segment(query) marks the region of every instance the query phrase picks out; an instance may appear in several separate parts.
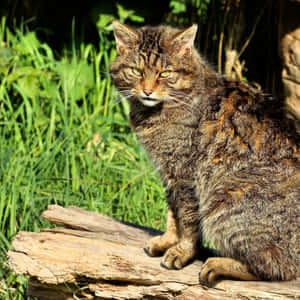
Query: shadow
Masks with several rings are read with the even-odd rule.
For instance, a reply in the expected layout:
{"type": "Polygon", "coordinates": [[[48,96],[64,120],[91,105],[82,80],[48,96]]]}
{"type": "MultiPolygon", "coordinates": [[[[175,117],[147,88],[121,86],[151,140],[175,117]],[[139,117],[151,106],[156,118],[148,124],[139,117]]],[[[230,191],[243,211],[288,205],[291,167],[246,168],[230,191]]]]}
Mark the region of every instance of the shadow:
{"type": "Polygon", "coordinates": [[[122,224],[133,228],[138,229],[145,232],[151,236],[155,236],[163,234],[163,232],[159,230],[152,228],[144,226],[134,224],[129,222],[123,221],[118,220],[118,222],[122,224]]]}

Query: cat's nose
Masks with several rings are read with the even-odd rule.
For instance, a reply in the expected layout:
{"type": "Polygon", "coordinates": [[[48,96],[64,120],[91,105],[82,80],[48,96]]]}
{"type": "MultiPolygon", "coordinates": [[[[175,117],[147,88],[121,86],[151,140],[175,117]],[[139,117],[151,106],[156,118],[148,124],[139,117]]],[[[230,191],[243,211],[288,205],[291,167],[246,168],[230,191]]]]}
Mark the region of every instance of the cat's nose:
{"type": "Polygon", "coordinates": [[[148,88],[144,88],[143,91],[146,96],[150,96],[153,92],[153,90],[148,88]]]}

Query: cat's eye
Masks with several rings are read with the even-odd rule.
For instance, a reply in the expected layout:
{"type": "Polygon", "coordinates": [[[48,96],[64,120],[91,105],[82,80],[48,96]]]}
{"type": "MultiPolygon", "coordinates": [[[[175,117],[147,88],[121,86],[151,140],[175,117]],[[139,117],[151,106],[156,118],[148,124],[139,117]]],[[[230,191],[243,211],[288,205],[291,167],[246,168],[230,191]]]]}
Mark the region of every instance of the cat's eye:
{"type": "Polygon", "coordinates": [[[161,78],[166,78],[170,76],[171,72],[169,71],[164,71],[160,73],[159,76],[161,78]]]}
{"type": "Polygon", "coordinates": [[[142,75],[142,71],[140,69],[136,68],[132,68],[132,73],[136,76],[141,77],[142,75]]]}

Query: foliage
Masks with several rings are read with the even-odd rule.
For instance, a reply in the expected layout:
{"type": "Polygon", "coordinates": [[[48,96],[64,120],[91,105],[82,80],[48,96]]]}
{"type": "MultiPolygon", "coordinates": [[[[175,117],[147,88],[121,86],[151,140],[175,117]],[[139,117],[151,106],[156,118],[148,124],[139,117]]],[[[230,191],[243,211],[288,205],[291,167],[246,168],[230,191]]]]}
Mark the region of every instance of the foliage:
{"type": "Polygon", "coordinates": [[[191,0],[187,1],[183,0],[171,0],[169,4],[171,11],[171,17],[175,21],[176,19],[176,23],[179,24],[187,25],[186,22],[192,23],[196,23],[205,22],[207,19],[207,13],[208,7],[211,2],[211,0],[191,0]],[[189,18],[187,18],[187,14],[189,14],[189,18]]]}
{"type": "MultiPolygon", "coordinates": [[[[150,22],[154,11],[157,15],[157,7],[143,15],[128,7],[126,1],[121,1],[110,10],[101,11],[95,23],[99,36],[99,44],[75,43],[75,21],[73,25],[73,42],[69,50],[58,53],[47,44],[40,41],[35,31],[29,31],[22,24],[18,30],[11,31],[7,27],[5,17],[0,20],[0,203],[0,299],[25,299],[26,278],[12,274],[7,267],[6,252],[11,246],[12,239],[19,230],[38,230],[49,225],[40,218],[41,212],[50,204],[77,205],[83,208],[103,213],[119,219],[162,229],[165,222],[165,211],[164,192],[159,177],[131,132],[127,121],[128,105],[124,100],[118,106],[114,100],[119,96],[111,84],[109,73],[109,63],[116,55],[111,23],[115,19],[134,25],[144,24],[146,17],[150,22]]],[[[272,16],[277,8],[276,1],[257,2],[246,8],[240,6],[246,1],[232,0],[169,0],[169,10],[161,12],[161,22],[181,27],[190,26],[193,22],[198,24],[197,46],[209,61],[216,65],[219,71],[226,71],[227,62],[227,54],[235,53],[236,57],[228,69],[245,80],[245,61],[240,61],[241,55],[249,44],[261,20],[268,21],[272,26],[261,30],[264,40],[267,35],[266,47],[271,54],[270,38],[274,24],[272,16]],[[250,23],[246,23],[245,13],[251,10],[252,16],[250,23]]],[[[266,77],[263,68],[256,68],[259,63],[255,57],[253,67],[261,76],[272,82],[273,68],[266,77]]],[[[262,57],[262,43],[258,43],[261,51],[251,51],[262,57]]],[[[273,64],[273,56],[269,55],[268,60],[273,64]]],[[[22,6],[23,2],[19,0],[18,5],[22,6]]]]}
{"type": "Polygon", "coordinates": [[[116,5],[117,11],[117,15],[115,15],[111,13],[103,13],[99,14],[96,24],[100,37],[100,43],[105,42],[105,44],[110,45],[115,45],[114,41],[112,38],[112,32],[113,30],[112,25],[112,21],[116,19],[118,19],[121,23],[125,23],[128,21],[140,23],[144,22],[144,18],[141,16],[137,15],[135,11],[126,9],[121,5],[117,3],[116,5]]]}
{"type": "Polygon", "coordinates": [[[35,33],[21,28],[12,33],[5,25],[3,18],[0,29],[0,114],[0,201],[0,298],[11,299],[25,299],[25,279],[8,271],[6,253],[15,234],[20,230],[38,230],[49,225],[39,217],[48,204],[75,205],[127,221],[163,229],[165,204],[163,198],[164,192],[157,173],[153,168],[144,152],[137,143],[129,128],[127,117],[129,105],[124,101],[117,105],[114,101],[118,96],[110,81],[107,67],[116,54],[111,42],[106,39],[100,41],[99,49],[91,45],[81,44],[77,49],[74,43],[71,53],[67,51],[57,58],[52,49],[46,44],[40,42],[35,33]]]}
{"type": "Polygon", "coordinates": [[[201,53],[217,66],[217,70],[221,73],[225,73],[229,77],[247,81],[244,74],[245,68],[245,61],[240,61],[240,57],[249,43],[249,40],[242,45],[242,36],[245,20],[242,7],[242,2],[238,0],[170,0],[170,6],[171,12],[168,16],[168,21],[174,24],[179,24],[183,26],[188,26],[192,23],[198,23],[197,46],[201,51],[201,53]]]}

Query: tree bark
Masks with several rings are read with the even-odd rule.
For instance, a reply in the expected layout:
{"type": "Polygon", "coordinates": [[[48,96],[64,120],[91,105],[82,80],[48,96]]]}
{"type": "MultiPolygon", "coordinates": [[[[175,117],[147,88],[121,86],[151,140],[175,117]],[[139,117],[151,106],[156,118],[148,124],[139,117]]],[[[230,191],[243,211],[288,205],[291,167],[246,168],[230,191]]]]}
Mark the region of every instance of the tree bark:
{"type": "Polygon", "coordinates": [[[282,72],[281,76],[282,78],[284,98],[289,112],[296,120],[298,129],[300,130],[300,16],[300,0],[281,0],[281,13],[280,36],[280,53],[282,61],[282,72]]]}
{"type": "Polygon", "coordinates": [[[39,233],[27,232],[19,232],[12,244],[13,248],[8,254],[10,267],[18,274],[29,275],[28,295],[47,300],[54,299],[152,299],[270,299],[300,299],[300,279],[289,282],[248,282],[224,280],[219,282],[212,288],[201,286],[198,282],[198,275],[202,262],[197,260],[181,270],[168,270],[160,266],[160,259],[147,256],[143,250],[144,242],[152,236],[160,233],[159,231],[114,220],[108,217],[74,207],[66,209],[56,205],[51,205],[41,216],[52,223],[64,226],[43,230],[39,233]]]}

